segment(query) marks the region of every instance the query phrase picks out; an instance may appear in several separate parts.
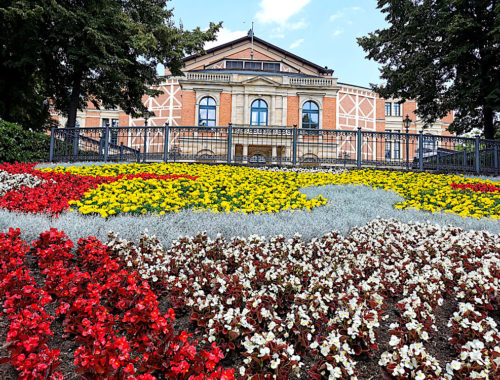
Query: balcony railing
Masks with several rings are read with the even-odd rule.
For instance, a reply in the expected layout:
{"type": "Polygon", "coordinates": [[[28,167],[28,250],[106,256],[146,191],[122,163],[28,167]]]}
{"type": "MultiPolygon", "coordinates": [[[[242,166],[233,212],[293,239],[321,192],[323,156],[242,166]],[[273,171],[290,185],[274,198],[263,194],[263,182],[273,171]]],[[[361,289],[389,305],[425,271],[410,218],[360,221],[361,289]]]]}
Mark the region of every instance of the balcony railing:
{"type": "Polygon", "coordinates": [[[295,77],[291,77],[290,80],[290,84],[292,85],[303,86],[335,86],[336,84],[336,80],[332,78],[311,78],[295,77]]]}
{"type": "Polygon", "coordinates": [[[223,82],[230,82],[231,80],[231,75],[229,74],[215,73],[199,73],[189,72],[185,75],[188,80],[199,81],[223,82]]]}

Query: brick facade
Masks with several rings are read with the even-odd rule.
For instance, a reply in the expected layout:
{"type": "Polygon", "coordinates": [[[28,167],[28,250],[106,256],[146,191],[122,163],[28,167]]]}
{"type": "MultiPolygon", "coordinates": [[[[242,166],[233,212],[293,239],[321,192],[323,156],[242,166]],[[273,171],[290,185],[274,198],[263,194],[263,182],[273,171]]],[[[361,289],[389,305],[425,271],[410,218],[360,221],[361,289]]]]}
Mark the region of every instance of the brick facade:
{"type": "MultiPolygon", "coordinates": [[[[358,129],[381,132],[388,131],[404,131],[403,118],[408,114],[412,121],[410,132],[416,133],[422,131],[423,125],[415,116],[416,102],[410,100],[402,103],[400,116],[385,116],[385,100],[369,89],[359,86],[340,83],[332,75],[332,71],[309,62],[257,38],[253,45],[253,60],[261,63],[272,61],[280,64],[280,72],[262,72],[230,71],[225,69],[225,59],[251,60],[252,56],[250,40],[242,38],[216,48],[210,49],[202,56],[187,57],[185,61],[185,77],[175,77],[167,76],[159,87],[163,94],[153,98],[144,95],[143,102],[154,115],[148,119],[148,126],[163,126],[167,123],[172,126],[195,126],[198,122],[199,107],[198,103],[202,97],[209,96],[216,100],[217,108],[217,125],[226,126],[231,122],[236,125],[249,125],[251,118],[251,103],[257,99],[265,100],[268,106],[268,124],[274,126],[301,126],[302,116],[302,106],[308,101],[316,102],[320,110],[319,127],[325,129],[338,129],[354,131],[358,129]]],[[[132,118],[120,110],[97,110],[90,102],[88,108],[78,114],[79,125],[85,127],[101,127],[103,118],[118,119],[119,126],[143,126],[146,121],[142,118],[132,118]]],[[[453,112],[427,129],[429,133],[447,135],[446,128],[453,120],[453,112]]],[[[62,127],[66,119],[58,116],[62,127]]],[[[392,105],[398,100],[388,100],[392,105]]]]}

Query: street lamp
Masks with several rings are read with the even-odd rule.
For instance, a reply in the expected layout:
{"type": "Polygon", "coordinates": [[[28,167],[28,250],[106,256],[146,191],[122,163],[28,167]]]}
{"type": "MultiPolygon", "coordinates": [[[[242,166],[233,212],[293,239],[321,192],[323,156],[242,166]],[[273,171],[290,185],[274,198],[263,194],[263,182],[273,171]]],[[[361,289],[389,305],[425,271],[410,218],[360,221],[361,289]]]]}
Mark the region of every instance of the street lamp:
{"type": "Polygon", "coordinates": [[[406,131],[407,135],[408,134],[410,125],[412,121],[409,117],[408,113],[403,121],[406,131]]]}
{"type": "Polygon", "coordinates": [[[409,129],[411,121],[411,120],[407,114],[404,120],[403,121],[406,131],[406,167],[408,171],[409,169],[409,129]]]}

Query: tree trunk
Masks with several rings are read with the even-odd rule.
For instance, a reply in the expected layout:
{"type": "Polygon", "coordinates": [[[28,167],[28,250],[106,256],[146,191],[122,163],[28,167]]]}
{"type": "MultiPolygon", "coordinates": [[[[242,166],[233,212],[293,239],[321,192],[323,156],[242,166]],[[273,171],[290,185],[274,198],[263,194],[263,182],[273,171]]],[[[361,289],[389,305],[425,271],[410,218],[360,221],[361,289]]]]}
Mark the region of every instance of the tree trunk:
{"type": "Polygon", "coordinates": [[[486,139],[494,139],[495,133],[494,123],[493,120],[494,114],[492,108],[485,106],[484,105],[483,110],[484,135],[486,139]]]}
{"type": "Polygon", "coordinates": [[[81,85],[81,74],[77,74],[73,83],[72,93],[71,91],[69,106],[68,109],[68,118],[66,128],[76,128],[77,109],[78,111],[80,93],[81,85]]]}

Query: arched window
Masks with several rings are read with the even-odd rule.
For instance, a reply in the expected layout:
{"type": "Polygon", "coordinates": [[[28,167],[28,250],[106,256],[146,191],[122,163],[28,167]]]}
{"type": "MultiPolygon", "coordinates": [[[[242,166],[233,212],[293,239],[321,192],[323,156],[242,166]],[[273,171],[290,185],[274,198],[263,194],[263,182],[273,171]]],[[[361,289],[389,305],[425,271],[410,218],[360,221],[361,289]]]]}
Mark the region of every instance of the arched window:
{"type": "Polygon", "coordinates": [[[251,107],[251,118],[250,123],[251,125],[264,126],[268,125],[268,108],[267,103],[263,100],[258,99],[252,102],[251,107]]]}
{"type": "Polygon", "coordinates": [[[198,126],[204,126],[211,127],[216,126],[216,104],[214,99],[210,97],[205,97],[200,100],[199,106],[199,111],[198,126]]]}
{"type": "Polygon", "coordinates": [[[302,111],[302,128],[313,129],[319,129],[319,108],[316,102],[308,101],[304,103],[302,111]]]}

